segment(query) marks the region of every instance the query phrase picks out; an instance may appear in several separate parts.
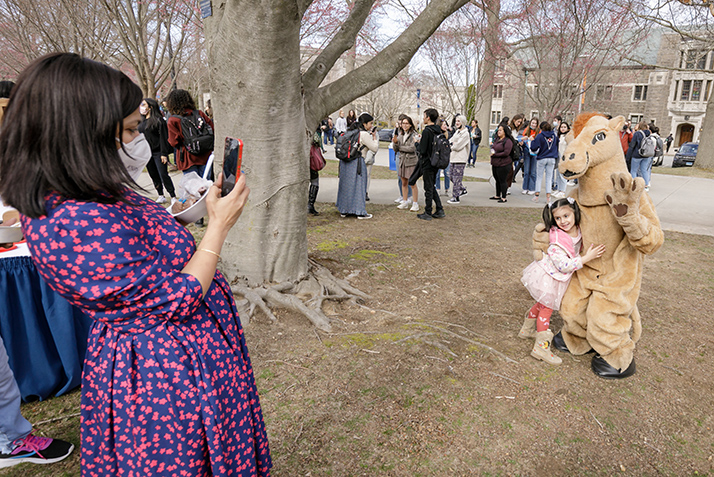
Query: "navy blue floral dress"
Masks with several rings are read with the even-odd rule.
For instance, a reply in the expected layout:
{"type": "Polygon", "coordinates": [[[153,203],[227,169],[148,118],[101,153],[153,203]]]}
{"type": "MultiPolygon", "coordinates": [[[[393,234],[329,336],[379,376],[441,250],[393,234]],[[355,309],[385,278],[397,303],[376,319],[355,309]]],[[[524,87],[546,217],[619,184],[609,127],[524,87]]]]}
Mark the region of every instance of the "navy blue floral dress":
{"type": "Polygon", "coordinates": [[[233,297],[226,279],[217,271],[205,299],[198,279],[181,271],[196,250],[192,235],[162,207],[130,190],[125,196],[131,203],[105,204],[67,200],[51,195],[46,204],[47,215],[36,219],[23,218],[24,232],[38,271],[53,289],[93,318],[84,368],[82,390],[81,458],[82,476],[147,475],[182,476],[268,476],[271,464],[268,442],[251,364],[233,297]]]}

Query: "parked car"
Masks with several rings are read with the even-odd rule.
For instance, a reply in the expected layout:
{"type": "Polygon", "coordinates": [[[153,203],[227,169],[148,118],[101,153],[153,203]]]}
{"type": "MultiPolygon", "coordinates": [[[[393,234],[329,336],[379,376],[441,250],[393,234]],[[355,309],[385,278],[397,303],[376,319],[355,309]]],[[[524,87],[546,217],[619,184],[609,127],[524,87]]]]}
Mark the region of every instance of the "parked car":
{"type": "Polygon", "coordinates": [[[698,150],[699,144],[694,142],[688,142],[681,145],[679,149],[676,153],[673,160],[672,167],[676,167],[693,166],[695,161],[698,150]]]}
{"type": "Polygon", "coordinates": [[[378,130],[378,135],[379,141],[381,141],[390,142],[392,139],[393,129],[385,129],[387,128],[378,130]]]}

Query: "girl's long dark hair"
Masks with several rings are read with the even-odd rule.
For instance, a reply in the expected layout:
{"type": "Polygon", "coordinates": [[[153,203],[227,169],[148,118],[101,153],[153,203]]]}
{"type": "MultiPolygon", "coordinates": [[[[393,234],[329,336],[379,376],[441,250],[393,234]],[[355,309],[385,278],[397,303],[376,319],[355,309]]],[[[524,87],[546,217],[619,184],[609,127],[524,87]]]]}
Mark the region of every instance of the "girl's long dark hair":
{"type": "Polygon", "coordinates": [[[123,129],[123,119],[137,109],[143,96],[140,88],[121,72],[100,63],[70,53],[54,53],[36,60],[21,73],[4,117],[4,125],[0,130],[0,197],[27,217],[36,218],[46,214],[45,200],[48,193],[55,192],[64,198],[105,203],[113,203],[124,200],[125,184],[133,183],[118,155],[116,137],[123,129]]]}
{"type": "Polygon", "coordinates": [[[579,225],[581,218],[581,213],[577,201],[571,198],[563,198],[546,205],[543,210],[542,216],[547,232],[553,227],[557,225],[552,212],[562,206],[568,206],[574,211],[574,222],[577,227],[579,225]]]}
{"type": "Polygon", "coordinates": [[[160,127],[163,121],[164,121],[159,105],[157,101],[151,98],[143,98],[149,107],[150,114],[146,121],[146,130],[155,130],[160,127]]]}

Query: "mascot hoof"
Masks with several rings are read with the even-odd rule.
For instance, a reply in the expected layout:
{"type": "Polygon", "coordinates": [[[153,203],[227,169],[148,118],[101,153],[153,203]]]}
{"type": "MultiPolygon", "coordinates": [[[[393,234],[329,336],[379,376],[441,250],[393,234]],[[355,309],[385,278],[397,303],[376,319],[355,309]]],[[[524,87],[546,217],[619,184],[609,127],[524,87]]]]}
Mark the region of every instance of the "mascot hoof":
{"type": "MultiPolygon", "coordinates": [[[[591,365],[594,373],[598,376],[607,379],[621,379],[626,378],[635,374],[636,370],[635,362],[634,358],[627,369],[620,372],[609,364],[599,355],[595,355],[592,359],[591,365]]],[[[553,343],[556,341],[553,338],[553,343]]]]}
{"type": "Polygon", "coordinates": [[[570,353],[570,352],[566,345],[561,332],[559,332],[552,338],[551,342],[552,346],[558,350],[563,352],[570,353]]]}

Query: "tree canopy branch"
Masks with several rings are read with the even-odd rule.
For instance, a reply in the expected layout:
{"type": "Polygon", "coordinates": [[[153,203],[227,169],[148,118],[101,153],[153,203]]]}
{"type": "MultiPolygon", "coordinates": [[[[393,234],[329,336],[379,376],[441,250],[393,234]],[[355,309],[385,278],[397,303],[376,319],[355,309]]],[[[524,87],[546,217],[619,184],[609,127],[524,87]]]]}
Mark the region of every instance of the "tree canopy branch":
{"type": "Polygon", "coordinates": [[[332,111],[368,93],[377,87],[387,82],[408,65],[411,59],[425,41],[432,35],[445,19],[468,2],[468,0],[443,0],[430,2],[409,27],[404,30],[390,45],[364,64],[337,80],[316,90],[306,90],[306,104],[311,110],[305,112],[308,118],[323,116],[324,112],[332,111]]]}
{"type": "Polygon", "coordinates": [[[348,17],[335,36],[326,47],[318,56],[308,69],[303,76],[303,84],[307,90],[317,88],[342,54],[353,46],[358,33],[364,24],[370,12],[375,0],[356,0],[353,8],[348,17]]]}

